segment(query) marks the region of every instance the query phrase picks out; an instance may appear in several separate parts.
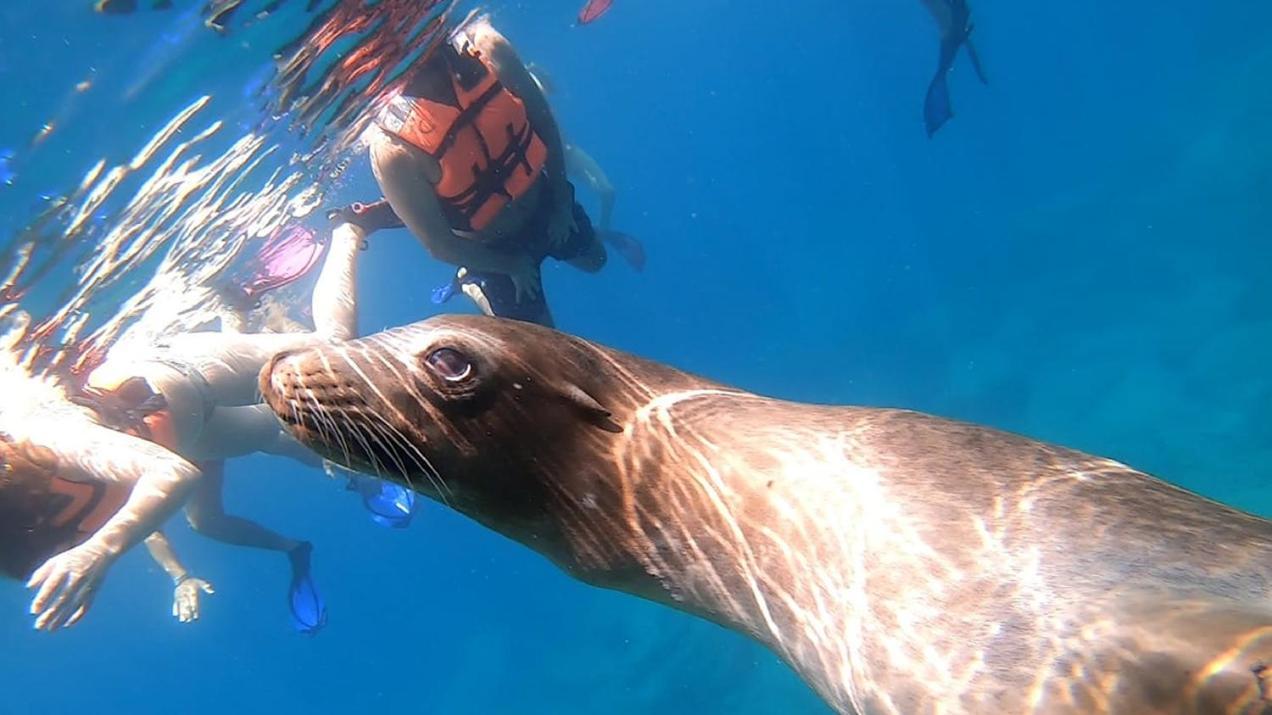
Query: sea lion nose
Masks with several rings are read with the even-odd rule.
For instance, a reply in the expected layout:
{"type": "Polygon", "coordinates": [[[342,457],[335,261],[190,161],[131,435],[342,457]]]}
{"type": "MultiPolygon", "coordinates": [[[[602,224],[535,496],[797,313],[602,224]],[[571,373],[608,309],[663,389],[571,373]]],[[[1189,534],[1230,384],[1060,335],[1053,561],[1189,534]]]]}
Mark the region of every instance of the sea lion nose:
{"type": "MultiPolygon", "coordinates": [[[[277,374],[282,371],[290,369],[284,362],[280,368],[280,362],[292,357],[299,351],[293,350],[284,350],[275,354],[266,362],[258,376],[260,392],[268,401],[272,398],[280,396],[276,388],[281,388],[290,382],[286,379],[286,374],[277,374]]],[[[294,367],[290,368],[294,372],[294,367]]]]}

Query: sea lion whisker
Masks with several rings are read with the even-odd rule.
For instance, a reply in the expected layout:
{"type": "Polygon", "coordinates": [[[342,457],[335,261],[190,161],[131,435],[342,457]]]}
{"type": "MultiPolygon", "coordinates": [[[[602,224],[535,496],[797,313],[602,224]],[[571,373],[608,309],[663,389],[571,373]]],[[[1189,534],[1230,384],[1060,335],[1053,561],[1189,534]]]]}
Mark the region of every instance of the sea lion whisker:
{"type": "Polygon", "coordinates": [[[399,459],[398,451],[404,453],[420,470],[438,493],[443,504],[449,505],[446,496],[450,491],[436,471],[424,458],[423,454],[394,425],[376,412],[369,412],[368,416],[376,422],[367,426],[372,427],[385,437],[394,448],[394,458],[398,463],[398,467],[403,479],[412,490],[416,489],[411,480],[410,470],[399,459]]]}
{"type": "Polygon", "coordinates": [[[398,454],[399,451],[390,434],[386,434],[383,428],[373,423],[361,423],[357,429],[366,432],[369,438],[374,440],[385,452],[393,463],[396,469],[395,474],[405,480],[408,486],[414,490],[414,485],[411,481],[407,467],[398,454]]]}
{"type": "Polygon", "coordinates": [[[312,406],[309,412],[317,430],[325,442],[337,446],[346,460],[350,460],[352,456],[342,434],[338,432],[338,427],[332,419],[328,410],[315,403],[311,399],[310,403],[312,406]]]}
{"type": "MultiPolygon", "coordinates": [[[[439,498],[445,506],[449,506],[448,494],[453,496],[453,492],[442,477],[440,473],[422,452],[397,428],[380,415],[372,413],[372,417],[380,422],[383,429],[388,431],[388,435],[399,442],[403,449],[429,481],[432,487],[437,491],[439,498]]],[[[403,475],[413,490],[415,485],[410,484],[409,474],[403,468],[403,475]]]]}
{"type": "Polygon", "coordinates": [[[335,421],[331,410],[324,408],[315,400],[312,391],[308,391],[308,396],[311,406],[310,413],[313,417],[317,430],[327,444],[333,444],[339,448],[346,461],[352,460],[352,455],[349,446],[335,421]]]}
{"type": "Polygon", "coordinates": [[[361,446],[367,462],[369,463],[377,478],[384,478],[386,469],[382,469],[382,463],[380,457],[371,445],[371,440],[383,446],[380,441],[360,424],[342,415],[339,418],[339,424],[345,426],[361,446]]]}

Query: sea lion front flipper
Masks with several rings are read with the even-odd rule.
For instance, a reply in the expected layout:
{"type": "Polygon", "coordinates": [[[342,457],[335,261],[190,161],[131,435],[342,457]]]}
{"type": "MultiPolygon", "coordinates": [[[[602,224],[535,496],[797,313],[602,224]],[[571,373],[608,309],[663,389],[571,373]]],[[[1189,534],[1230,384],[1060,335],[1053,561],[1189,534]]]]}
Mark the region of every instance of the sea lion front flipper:
{"type": "MultiPolygon", "coordinates": [[[[1105,698],[1112,712],[1163,711],[1168,703],[1172,712],[1272,714],[1272,609],[1253,608],[1235,603],[1218,603],[1211,601],[1166,601],[1145,597],[1128,610],[1106,615],[1107,631],[1094,639],[1106,647],[1080,656],[1083,679],[1095,698],[1105,698]],[[1105,691],[1109,683],[1122,683],[1110,692],[1105,691]]],[[[1070,681],[1066,689],[1080,685],[1070,681]]]]}
{"type": "Polygon", "coordinates": [[[612,412],[603,407],[596,399],[577,385],[570,383],[559,389],[561,396],[570,404],[578,409],[588,422],[608,432],[621,433],[624,429],[612,419],[612,412]]]}

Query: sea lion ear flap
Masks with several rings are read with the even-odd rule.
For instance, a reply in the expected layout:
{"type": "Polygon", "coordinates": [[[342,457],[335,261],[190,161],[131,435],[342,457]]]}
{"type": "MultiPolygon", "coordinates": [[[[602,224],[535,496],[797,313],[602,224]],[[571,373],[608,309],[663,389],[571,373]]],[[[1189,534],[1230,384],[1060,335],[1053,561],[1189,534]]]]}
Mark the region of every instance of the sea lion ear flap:
{"type": "Polygon", "coordinates": [[[568,383],[559,390],[567,403],[576,408],[587,421],[597,427],[611,433],[623,433],[623,428],[612,419],[612,413],[601,405],[597,400],[575,384],[568,383]]]}

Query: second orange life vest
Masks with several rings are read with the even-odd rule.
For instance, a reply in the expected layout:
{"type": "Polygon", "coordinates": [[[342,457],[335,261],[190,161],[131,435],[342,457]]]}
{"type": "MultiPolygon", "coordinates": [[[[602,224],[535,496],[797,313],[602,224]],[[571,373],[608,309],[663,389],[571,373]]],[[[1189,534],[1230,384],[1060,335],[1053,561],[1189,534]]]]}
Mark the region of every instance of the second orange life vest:
{"type": "Polygon", "coordinates": [[[547,162],[547,146],[532,126],[524,102],[500,82],[490,62],[474,50],[458,50],[445,45],[422,71],[446,71],[455,102],[401,95],[392,100],[386,114],[385,128],[435,158],[441,166],[441,177],[435,188],[453,229],[477,233],[489,225],[504,207],[527,193],[539,178],[547,162]]]}

